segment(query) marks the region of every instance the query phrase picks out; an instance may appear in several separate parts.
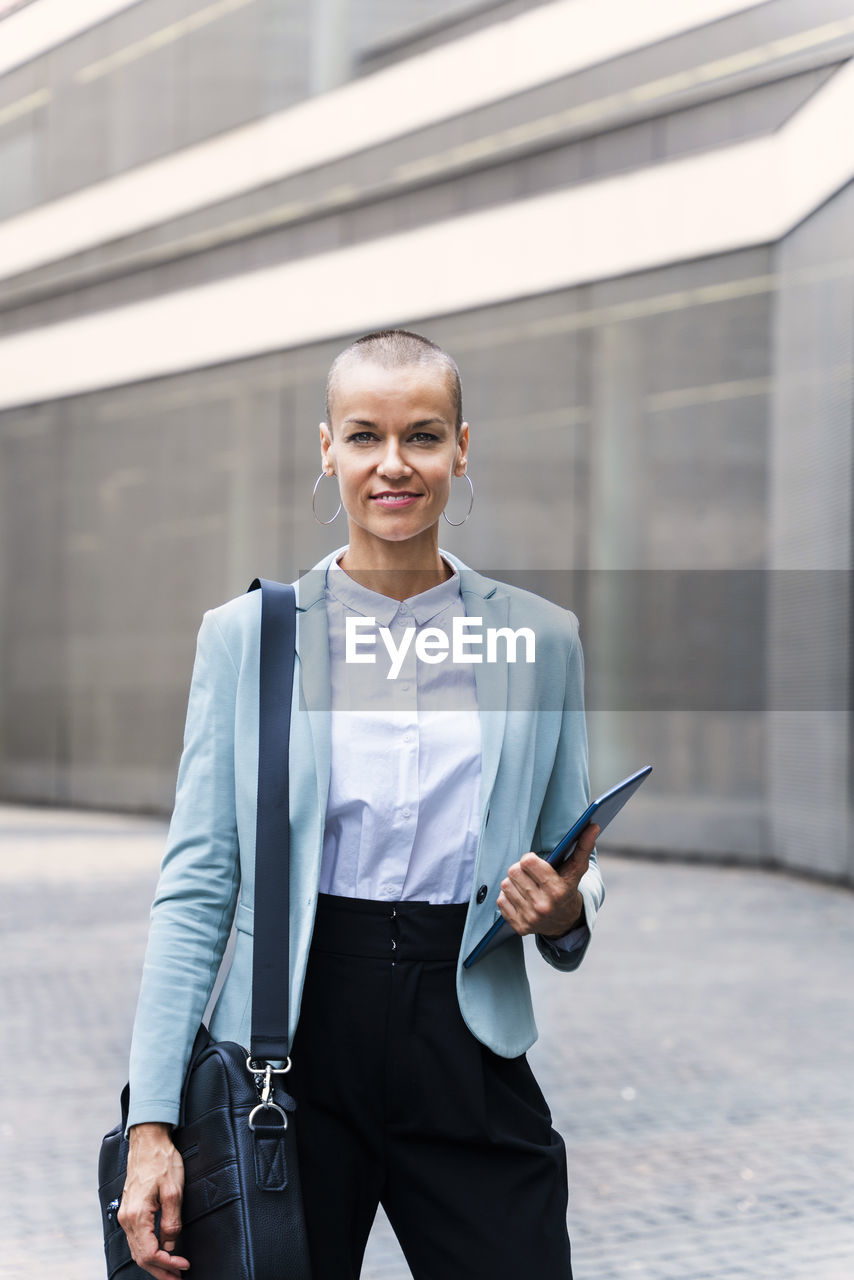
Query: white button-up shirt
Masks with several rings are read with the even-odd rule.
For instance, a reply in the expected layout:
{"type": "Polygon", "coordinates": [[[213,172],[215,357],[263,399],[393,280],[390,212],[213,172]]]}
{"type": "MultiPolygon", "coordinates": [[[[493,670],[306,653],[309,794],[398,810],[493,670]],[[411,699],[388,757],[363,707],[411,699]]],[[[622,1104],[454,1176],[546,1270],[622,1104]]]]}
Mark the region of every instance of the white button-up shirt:
{"type": "MultiPolygon", "coordinates": [[[[469,902],[479,833],[481,732],[472,664],[418,660],[414,637],[429,626],[451,635],[453,618],[465,616],[458,571],[442,583],[401,602],[361,586],[340,567],[335,557],[327,570],[326,590],[331,680],[331,764],[319,891],[335,895],[387,901],[419,900],[437,904],[469,902]],[[386,626],[398,651],[407,627],[415,630],[395,677],[389,678],[392,660],[375,629],[386,626]],[[350,651],[364,660],[347,662],[347,618],[359,619],[362,643],[350,651]]],[[[561,938],[557,944],[568,950],[586,938],[586,926],[561,938]]]]}

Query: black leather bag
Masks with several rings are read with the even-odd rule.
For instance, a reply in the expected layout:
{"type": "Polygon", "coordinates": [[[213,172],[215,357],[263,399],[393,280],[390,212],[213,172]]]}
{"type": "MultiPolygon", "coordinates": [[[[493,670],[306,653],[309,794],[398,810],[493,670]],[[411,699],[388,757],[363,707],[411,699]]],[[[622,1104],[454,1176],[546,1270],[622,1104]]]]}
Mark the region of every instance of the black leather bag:
{"type": "MultiPolygon", "coordinates": [[[[256,579],[250,588],[262,590],[259,731],[259,765],[251,1050],[234,1043],[213,1041],[204,1024],[196,1037],[184,1082],[179,1121],[171,1137],[183,1158],[185,1173],[181,1233],[174,1252],[189,1259],[196,1280],[311,1280],[298,1168],[294,1123],[295,1101],[284,1089],[288,1057],[288,918],[289,807],[287,759],[295,645],[295,595],[291,586],[256,579]]],[[[117,1216],[126,1175],[129,1142],[124,1135],[129,1105],[128,1085],[121,1094],[121,1122],[103,1138],[99,1163],[99,1191],[109,1280],[144,1280],[148,1274],[135,1264],[117,1216]]]]}

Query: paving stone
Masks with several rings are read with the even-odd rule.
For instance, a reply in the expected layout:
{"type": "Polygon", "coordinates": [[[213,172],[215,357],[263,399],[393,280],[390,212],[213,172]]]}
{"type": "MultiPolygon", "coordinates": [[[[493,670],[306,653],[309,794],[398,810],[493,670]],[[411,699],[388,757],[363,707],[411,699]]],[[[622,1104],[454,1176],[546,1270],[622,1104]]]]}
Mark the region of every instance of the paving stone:
{"type": "MultiPolygon", "coordinates": [[[[571,1188],[569,1219],[576,1280],[854,1280],[854,1105],[851,1082],[854,1042],[854,896],[844,890],[750,870],[689,866],[612,856],[601,856],[608,895],[589,953],[576,975],[557,974],[531,952],[528,958],[541,1037],[529,1055],[567,1144],[571,1188]]],[[[164,823],[121,816],[0,806],[0,1028],[6,1056],[0,1083],[0,1277],[99,1280],[105,1275],[96,1194],[97,1155],[101,1136],[117,1119],[150,906],[165,834],[164,823]]],[[[362,1280],[409,1280],[409,1272],[382,1211],[368,1246],[362,1280]]]]}

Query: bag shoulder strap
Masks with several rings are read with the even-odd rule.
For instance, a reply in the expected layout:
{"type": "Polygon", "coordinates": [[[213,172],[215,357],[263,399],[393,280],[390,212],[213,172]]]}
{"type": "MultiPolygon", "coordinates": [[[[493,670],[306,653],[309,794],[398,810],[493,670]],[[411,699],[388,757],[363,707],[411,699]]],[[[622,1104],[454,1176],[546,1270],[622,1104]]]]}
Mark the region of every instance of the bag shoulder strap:
{"type": "Polygon", "coordinates": [[[289,1002],[289,782],[288,756],[296,638],[296,599],[294,586],[256,578],[248,590],[262,590],[259,693],[259,735],[255,873],[252,1005],[250,1053],[257,1060],[284,1059],[288,1056],[289,1002]]]}

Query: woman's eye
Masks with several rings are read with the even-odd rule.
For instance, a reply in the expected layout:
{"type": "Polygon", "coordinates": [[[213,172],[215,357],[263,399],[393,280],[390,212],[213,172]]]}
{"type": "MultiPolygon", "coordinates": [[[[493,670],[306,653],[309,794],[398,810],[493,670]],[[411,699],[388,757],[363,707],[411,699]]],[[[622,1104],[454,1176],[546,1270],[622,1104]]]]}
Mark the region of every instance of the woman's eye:
{"type": "MultiPolygon", "coordinates": [[[[366,430],[364,431],[354,432],[347,437],[348,442],[359,443],[371,443],[377,441],[376,433],[366,430]]],[[[408,438],[408,442],[421,443],[433,443],[437,441],[439,437],[434,433],[423,431],[425,432],[415,432],[408,438]]]]}

